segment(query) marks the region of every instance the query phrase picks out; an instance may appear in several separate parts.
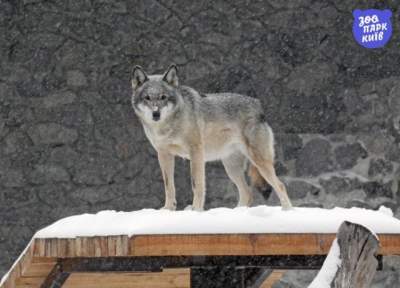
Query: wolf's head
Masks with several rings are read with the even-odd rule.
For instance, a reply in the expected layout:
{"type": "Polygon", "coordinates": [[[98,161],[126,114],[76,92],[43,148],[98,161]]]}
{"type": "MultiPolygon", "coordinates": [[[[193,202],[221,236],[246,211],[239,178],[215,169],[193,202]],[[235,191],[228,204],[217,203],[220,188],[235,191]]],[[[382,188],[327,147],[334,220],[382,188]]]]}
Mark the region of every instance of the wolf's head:
{"type": "Polygon", "coordinates": [[[135,66],[132,71],[131,77],[133,93],[132,96],[132,104],[136,113],[147,122],[154,122],[163,121],[177,109],[180,98],[180,93],[178,89],[178,83],[177,68],[175,65],[171,65],[163,75],[150,75],[148,76],[140,66],[135,66]]]}

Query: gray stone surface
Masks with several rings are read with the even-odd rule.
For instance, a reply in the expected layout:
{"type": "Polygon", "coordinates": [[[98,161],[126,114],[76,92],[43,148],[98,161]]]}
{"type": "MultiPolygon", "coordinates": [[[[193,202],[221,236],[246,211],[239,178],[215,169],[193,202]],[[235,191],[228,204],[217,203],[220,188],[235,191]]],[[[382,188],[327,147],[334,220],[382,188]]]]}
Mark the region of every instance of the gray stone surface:
{"type": "MultiPolygon", "coordinates": [[[[400,24],[398,3],[394,1],[277,1],[218,1],[148,0],[126,1],[0,0],[0,276],[4,273],[29,241],[35,231],[63,217],[106,209],[127,210],[161,207],[164,200],[162,179],[156,156],[130,106],[130,91],[129,74],[133,64],[143,65],[148,72],[161,73],[172,61],[178,64],[181,82],[204,92],[232,91],[256,97],[262,101],[267,119],[276,133],[277,172],[287,185],[295,205],[310,207],[356,206],[377,209],[381,204],[389,207],[399,216],[400,142],[400,70],[398,66],[400,59],[400,24]],[[384,48],[371,50],[360,47],[351,36],[352,9],[387,8],[392,9],[393,37],[384,48]]],[[[235,187],[227,178],[220,163],[208,163],[207,168],[207,191],[206,208],[236,206],[237,192],[235,187]]],[[[177,160],[175,175],[179,210],[189,204],[192,198],[188,161],[177,160]]],[[[394,256],[376,276],[374,287],[393,287],[399,280],[399,260],[394,256]]],[[[311,271],[289,272],[276,287],[306,287],[314,275],[311,271]]],[[[256,204],[276,205],[278,201],[275,193],[255,193],[256,204]]]]}
{"type": "Polygon", "coordinates": [[[340,194],[346,193],[356,189],[359,189],[361,185],[357,178],[355,179],[344,177],[333,176],[328,179],[321,179],[320,182],[321,185],[324,189],[326,193],[331,193],[340,198],[340,194]]]}
{"type": "Polygon", "coordinates": [[[27,130],[30,137],[35,145],[46,144],[50,144],[59,145],[71,143],[78,139],[78,135],[75,130],[53,123],[47,124],[39,124],[27,130]]]}
{"type": "Polygon", "coordinates": [[[360,143],[355,143],[353,144],[348,144],[340,146],[337,147],[334,151],[337,163],[341,169],[347,169],[351,168],[357,164],[357,160],[360,158],[365,158],[368,156],[367,152],[362,146],[360,143]]]}
{"type": "Polygon", "coordinates": [[[363,184],[363,188],[367,195],[367,196],[372,198],[379,197],[385,197],[392,198],[393,196],[392,186],[392,182],[388,182],[384,183],[375,181],[367,182],[363,184]]]}
{"type": "Polygon", "coordinates": [[[377,159],[371,159],[369,169],[367,174],[371,177],[383,177],[389,174],[393,171],[393,164],[389,161],[385,159],[379,158],[377,159]]]}
{"type": "Polygon", "coordinates": [[[296,172],[298,176],[316,176],[324,172],[329,172],[333,170],[332,154],[332,150],[331,145],[326,139],[320,138],[315,138],[306,143],[302,150],[299,152],[299,156],[296,160],[296,172]]]}
{"type": "Polygon", "coordinates": [[[287,187],[288,193],[291,199],[301,199],[306,198],[307,194],[310,193],[315,196],[316,196],[320,193],[320,189],[317,187],[311,184],[304,181],[294,180],[295,181],[290,181],[287,185],[287,187]]]}

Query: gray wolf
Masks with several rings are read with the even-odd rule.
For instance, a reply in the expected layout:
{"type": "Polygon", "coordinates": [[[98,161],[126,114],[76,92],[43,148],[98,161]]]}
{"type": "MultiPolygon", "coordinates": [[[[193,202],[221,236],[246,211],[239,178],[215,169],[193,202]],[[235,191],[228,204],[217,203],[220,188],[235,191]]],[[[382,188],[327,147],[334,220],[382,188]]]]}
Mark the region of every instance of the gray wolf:
{"type": "Polygon", "coordinates": [[[203,210],[205,199],[205,165],[207,161],[221,160],[228,176],[235,184],[239,192],[239,199],[238,206],[250,206],[252,201],[252,189],[247,183],[245,175],[247,163],[249,163],[249,176],[253,186],[260,186],[266,180],[274,189],[279,197],[283,209],[290,209],[292,206],[285,187],[276,175],[274,167],[274,140],[273,133],[263,113],[261,102],[257,99],[237,94],[229,93],[203,94],[189,87],[179,84],[177,66],[171,65],[163,75],[147,75],[140,66],[133,67],[131,75],[132,92],[132,106],[143,126],[145,134],[157,152],[165,187],[165,204],[163,208],[172,210],[176,210],[176,201],[174,179],[174,160],[176,155],[190,160],[191,179],[193,194],[193,203],[191,208],[195,210],[203,210]]]}

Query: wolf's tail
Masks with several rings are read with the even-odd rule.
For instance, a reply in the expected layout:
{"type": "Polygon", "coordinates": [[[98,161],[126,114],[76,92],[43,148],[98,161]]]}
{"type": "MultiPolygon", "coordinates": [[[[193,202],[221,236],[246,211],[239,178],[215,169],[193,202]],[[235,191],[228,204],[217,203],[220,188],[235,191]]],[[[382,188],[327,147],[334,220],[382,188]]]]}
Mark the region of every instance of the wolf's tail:
{"type": "Polygon", "coordinates": [[[262,176],[259,171],[258,168],[251,163],[249,163],[248,171],[247,172],[250,179],[250,183],[251,187],[253,187],[260,191],[265,199],[268,199],[272,191],[272,188],[262,176]]]}

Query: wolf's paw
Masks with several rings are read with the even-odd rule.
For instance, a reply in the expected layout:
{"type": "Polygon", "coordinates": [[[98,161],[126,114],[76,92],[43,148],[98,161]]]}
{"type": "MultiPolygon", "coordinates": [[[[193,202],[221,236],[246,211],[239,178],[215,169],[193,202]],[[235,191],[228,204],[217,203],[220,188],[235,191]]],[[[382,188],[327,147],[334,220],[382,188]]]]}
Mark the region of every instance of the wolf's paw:
{"type": "Polygon", "coordinates": [[[283,207],[282,205],[282,210],[285,211],[289,211],[294,210],[294,207],[290,205],[284,205],[283,207]]]}
{"type": "Polygon", "coordinates": [[[161,208],[159,209],[162,210],[166,210],[175,211],[176,209],[176,205],[165,205],[161,208]]]}
{"type": "Polygon", "coordinates": [[[236,204],[236,208],[243,207],[250,207],[252,205],[252,201],[250,200],[246,200],[248,201],[239,201],[237,205],[236,204]]]}
{"type": "Polygon", "coordinates": [[[205,209],[201,208],[196,208],[192,205],[187,205],[189,206],[186,206],[184,210],[187,211],[202,211],[205,209]]]}

